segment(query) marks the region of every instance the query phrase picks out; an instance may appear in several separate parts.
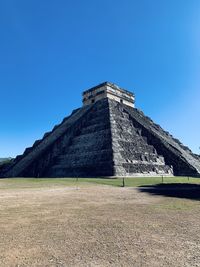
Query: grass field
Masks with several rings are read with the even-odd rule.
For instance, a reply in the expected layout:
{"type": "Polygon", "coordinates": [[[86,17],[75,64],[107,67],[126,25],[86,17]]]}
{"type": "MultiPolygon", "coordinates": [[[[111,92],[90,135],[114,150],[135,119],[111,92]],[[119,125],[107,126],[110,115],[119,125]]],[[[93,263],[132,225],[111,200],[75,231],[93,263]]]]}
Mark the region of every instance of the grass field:
{"type": "Polygon", "coordinates": [[[32,266],[36,267],[97,266],[117,266],[155,267],[166,266],[183,266],[187,267],[200,266],[200,188],[200,179],[183,177],[164,178],[162,186],[162,178],[125,178],[126,187],[122,187],[122,179],[96,179],[92,178],[82,179],[66,178],[52,179],[48,178],[42,179],[25,178],[0,179],[0,267],[17,267],[32,266]]]}
{"type": "MultiPolygon", "coordinates": [[[[122,178],[115,179],[93,178],[36,178],[10,178],[8,179],[0,179],[0,189],[25,188],[33,188],[49,186],[87,186],[92,184],[107,185],[121,187],[123,183],[122,178]]],[[[142,186],[147,185],[154,185],[162,183],[167,184],[171,183],[196,184],[200,184],[200,178],[184,177],[139,177],[135,178],[128,177],[130,178],[125,178],[125,186],[130,187],[142,186]]]]}

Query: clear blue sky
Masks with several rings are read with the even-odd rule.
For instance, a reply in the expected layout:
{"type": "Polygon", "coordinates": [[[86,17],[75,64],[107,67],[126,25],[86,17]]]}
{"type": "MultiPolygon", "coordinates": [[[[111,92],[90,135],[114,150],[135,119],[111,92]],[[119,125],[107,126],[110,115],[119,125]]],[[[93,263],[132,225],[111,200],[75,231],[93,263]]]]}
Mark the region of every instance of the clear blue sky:
{"type": "Polygon", "coordinates": [[[136,106],[189,147],[195,152],[199,154],[200,138],[200,18],[200,0],[71,0],[7,0],[0,2],[0,147],[0,157],[20,154],[37,139],[41,138],[45,132],[50,130],[75,108],[81,107],[81,92],[104,81],[111,81],[122,87],[134,92],[136,96],[136,106]]]}

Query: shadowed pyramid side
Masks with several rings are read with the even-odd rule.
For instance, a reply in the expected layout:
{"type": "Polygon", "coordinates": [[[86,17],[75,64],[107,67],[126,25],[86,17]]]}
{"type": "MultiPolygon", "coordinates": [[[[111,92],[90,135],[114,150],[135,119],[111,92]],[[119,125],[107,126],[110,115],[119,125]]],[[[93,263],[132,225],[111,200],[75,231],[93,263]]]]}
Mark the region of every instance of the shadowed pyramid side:
{"type": "Polygon", "coordinates": [[[86,177],[109,176],[113,176],[113,158],[112,151],[111,134],[109,114],[109,110],[108,99],[104,99],[95,103],[92,107],[89,113],[85,116],[81,126],[78,132],[73,137],[68,145],[67,145],[56,159],[55,164],[50,167],[48,171],[43,175],[53,177],[86,177]]]}
{"type": "Polygon", "coordinates": [[[3,174],[4,177],[64,177],[113,176],[113,166],[112,151],[111,136],[108,99],[103,99],[93,104],[79,109],[68,118],[67,118],[51,132],[44,135],[43,139],[35,142],[33,147],[26,149],[22,156],[18,156],[12,165],[3,174]]]}

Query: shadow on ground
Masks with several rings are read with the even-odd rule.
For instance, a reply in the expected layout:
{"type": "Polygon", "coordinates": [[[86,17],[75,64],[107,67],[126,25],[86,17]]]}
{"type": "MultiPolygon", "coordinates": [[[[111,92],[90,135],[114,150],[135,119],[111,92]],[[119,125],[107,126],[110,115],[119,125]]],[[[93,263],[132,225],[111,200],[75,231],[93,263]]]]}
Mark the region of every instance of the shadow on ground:
{"type": "Polygon", "coordinates": [[[180,184],[176,183],[178,184],[166,184],[148,185],[144,185],[139,187],[139,191],[142,192],[148,193],[152,195],[159,195],[168,197],[183,198],[200,201],[200,185],[198,184],[180,184]]]}

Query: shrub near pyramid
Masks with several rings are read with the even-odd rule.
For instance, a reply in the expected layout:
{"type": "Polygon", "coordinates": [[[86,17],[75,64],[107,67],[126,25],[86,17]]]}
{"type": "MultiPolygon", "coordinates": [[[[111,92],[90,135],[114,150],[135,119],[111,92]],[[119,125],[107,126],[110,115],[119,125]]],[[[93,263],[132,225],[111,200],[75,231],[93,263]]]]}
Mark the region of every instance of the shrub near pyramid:
{"type": "Polygon", "coordinates": [[[74,111],[50,132],[45,134],[43,138],[35,142],[32,147],[26,149],[23,155],[18,156],[9,164],[0,170],[0,177],[91,177],[136,176],[148,176],[167,175],[165,176],[179,175],[198,176],[200,173],[200,161],[199,156],[195,155],[186,147],[137,109],[134,106],[135,96],[130,92],[120,88],[116,85],[108,82],[106,82],[83,92],[83,107],[74,111]]]}

